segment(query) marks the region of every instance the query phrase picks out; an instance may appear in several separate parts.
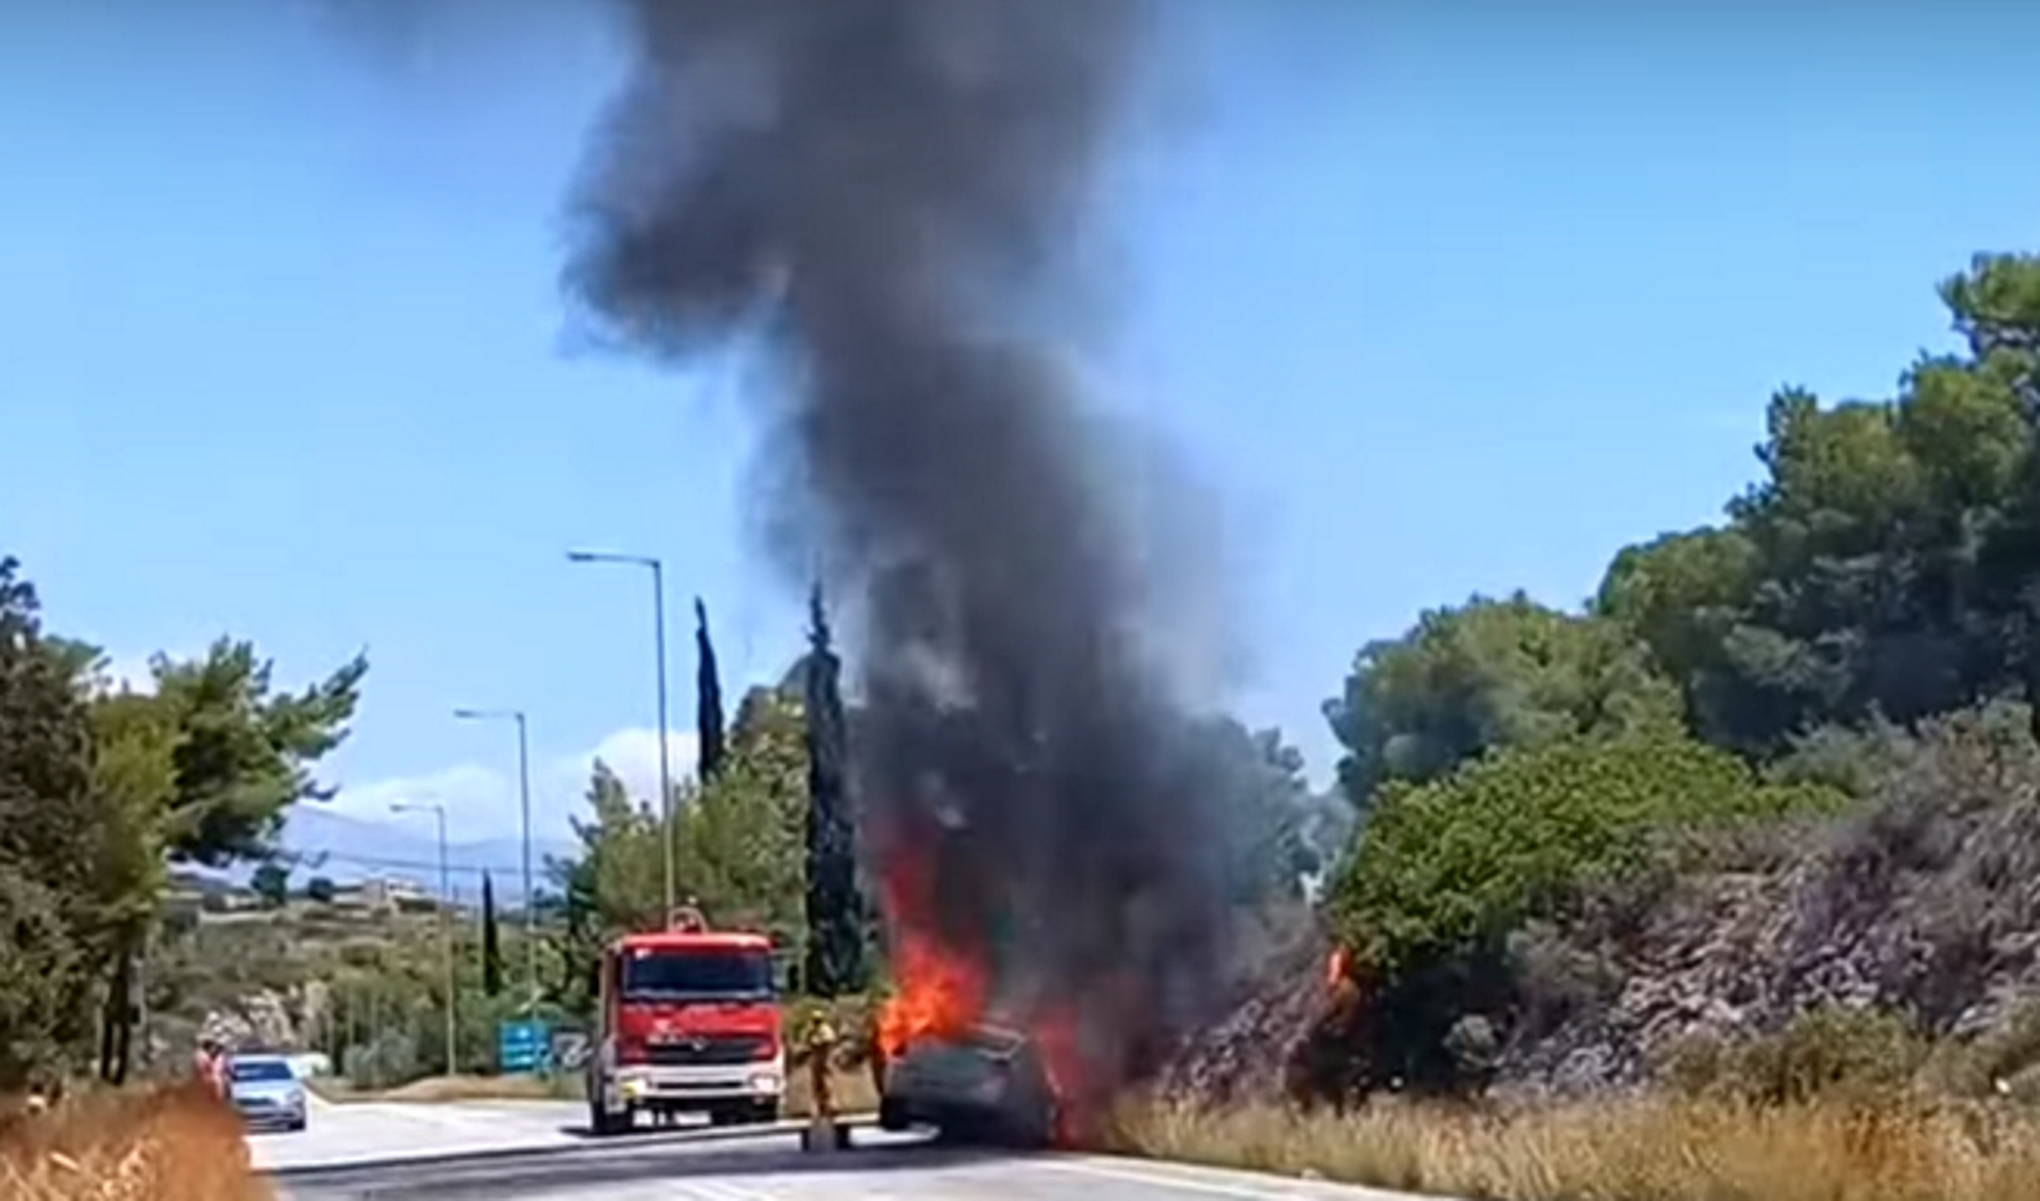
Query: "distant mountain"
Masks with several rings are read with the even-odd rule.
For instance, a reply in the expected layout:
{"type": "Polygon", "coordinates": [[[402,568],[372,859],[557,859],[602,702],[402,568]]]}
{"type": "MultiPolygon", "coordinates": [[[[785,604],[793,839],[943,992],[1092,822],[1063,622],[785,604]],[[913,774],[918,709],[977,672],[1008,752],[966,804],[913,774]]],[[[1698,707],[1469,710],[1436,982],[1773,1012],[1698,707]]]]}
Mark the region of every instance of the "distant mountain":
{"type": "MultiPolygon", "coordinates": [[[[435,892],[439,886],[437,839],[403,826],[347,816],[309,802],[292,808],[280,841],[283,850],[303,860],[293,873],[297,883],[316,875],[344,883],[379,875],[397,875],[411,878],[435,892]]],[[[472,899],[478,895],[483,870],[494,876],[499,898],[514,904],[521,877],[521,840],[514,837],[448,845],[447,859],[454,896],[472,899]]],[[[547,856],[563,858],[573,856],[578,846],[568,840],[536,839],[531,850],[534,882],[543,889],[547,856]]]]}

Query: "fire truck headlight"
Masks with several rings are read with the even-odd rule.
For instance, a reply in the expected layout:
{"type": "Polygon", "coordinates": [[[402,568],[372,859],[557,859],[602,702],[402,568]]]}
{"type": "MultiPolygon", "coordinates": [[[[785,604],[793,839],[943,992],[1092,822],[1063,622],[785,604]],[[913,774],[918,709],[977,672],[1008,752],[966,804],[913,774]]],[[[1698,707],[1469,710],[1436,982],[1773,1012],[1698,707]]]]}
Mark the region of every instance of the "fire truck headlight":
{"type": "Polygon", "coordinates": [[[748,1082],[749,1090],[755,1093],[776,1094],[782,1091],[783,1082],[779,1074],[771,1072],[760,1072],[750,1076],[748,1082]]]}
{"type": "Polygon", "coordinates": [[[628,1078],[620,1081],[620,1090],[625,1099],[636,1100],[642,1098],[646,1092],[646,1082],[638,1078],[628,1078]]]}

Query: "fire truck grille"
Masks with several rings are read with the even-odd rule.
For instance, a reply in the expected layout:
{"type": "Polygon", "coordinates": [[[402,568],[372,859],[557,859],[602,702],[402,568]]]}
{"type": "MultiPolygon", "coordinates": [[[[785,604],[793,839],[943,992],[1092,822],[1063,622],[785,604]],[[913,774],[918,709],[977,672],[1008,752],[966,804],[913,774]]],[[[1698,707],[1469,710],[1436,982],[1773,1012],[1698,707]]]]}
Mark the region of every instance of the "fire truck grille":
{"type": "Polygon", "coordinates": [[[742,1064],[763,1058],[769,1046],[769,1039],[759,1035],[707,1035],[652,1042],[646,1049],[649,1063],[660,1066],[709,1066],[742,1064]]]}

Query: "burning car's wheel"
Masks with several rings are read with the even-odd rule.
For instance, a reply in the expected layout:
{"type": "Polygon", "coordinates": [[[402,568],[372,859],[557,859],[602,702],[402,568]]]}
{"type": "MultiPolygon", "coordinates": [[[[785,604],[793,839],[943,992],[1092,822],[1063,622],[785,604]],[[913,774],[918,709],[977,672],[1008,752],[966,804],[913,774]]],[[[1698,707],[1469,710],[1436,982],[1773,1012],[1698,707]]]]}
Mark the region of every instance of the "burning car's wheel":
{"type": "Polygon", "coordinates": [[[1038,1105],[1014,1115],[1007,1132],[1007,1137],[1013,1145],[1028,1149],[1049,1149],[1055,1144],[1060,1119],[1057,1105],[1053,1098],[1043,1098],[1038,1105]]]}

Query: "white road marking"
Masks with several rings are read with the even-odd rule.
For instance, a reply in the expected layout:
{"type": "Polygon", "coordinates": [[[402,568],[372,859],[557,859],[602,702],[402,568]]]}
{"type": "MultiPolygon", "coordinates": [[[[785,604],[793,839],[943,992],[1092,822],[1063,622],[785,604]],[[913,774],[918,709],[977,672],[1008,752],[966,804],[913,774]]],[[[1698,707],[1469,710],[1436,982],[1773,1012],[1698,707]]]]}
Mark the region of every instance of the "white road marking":
{"type": "Polygon", "coordinates": [[[730,1182],[701,1179],[679,1182],[680,1195],[693,1201],[774,1201],[778,1194],[730,1182]]]}
{"type": "Polygon", "coordinates": [[[1259,1201],[1309,1201],[1314,1198],[1337,1196],[1355,1201],[1407,1201],[1408,1195],[1355,1187],[1269,1176],[1263,1180],[1193,1165],[1170,1165],[1136,1166],[1130,1161],[1088,1157],[1057,1157],[1036,1162],[1043,1168],[1160,1188],[1259,1201]]]}

